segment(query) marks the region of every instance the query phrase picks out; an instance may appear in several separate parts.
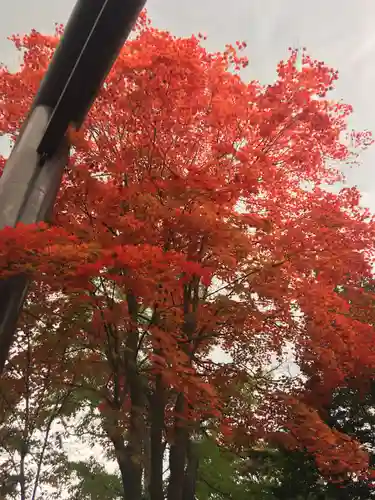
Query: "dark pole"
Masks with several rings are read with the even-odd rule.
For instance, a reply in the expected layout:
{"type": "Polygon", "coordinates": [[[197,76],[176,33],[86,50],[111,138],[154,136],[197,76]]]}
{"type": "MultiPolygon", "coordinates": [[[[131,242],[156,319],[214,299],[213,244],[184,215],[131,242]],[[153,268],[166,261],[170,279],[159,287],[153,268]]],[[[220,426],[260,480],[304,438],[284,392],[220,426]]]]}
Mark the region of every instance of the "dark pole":
{"type": "MultiPolygon", "coordinates": [[[[111,67],[147,0],[78,0],[65,29],[63,37],[58,46],[23,127],[7,162],[0,180],[0,229],[7,226],[14,227],[20,222],[28,224],[49,220],[60,185],[63,172],[69,157],[69,145],[65,135],[70,124],[79,128],[111,67]]],[[[17,321],[27,293],[29,278],[25,275],[18,275],[7,279],[0,281],[0,373],[2,373],[12,344],[17,321]]]]}

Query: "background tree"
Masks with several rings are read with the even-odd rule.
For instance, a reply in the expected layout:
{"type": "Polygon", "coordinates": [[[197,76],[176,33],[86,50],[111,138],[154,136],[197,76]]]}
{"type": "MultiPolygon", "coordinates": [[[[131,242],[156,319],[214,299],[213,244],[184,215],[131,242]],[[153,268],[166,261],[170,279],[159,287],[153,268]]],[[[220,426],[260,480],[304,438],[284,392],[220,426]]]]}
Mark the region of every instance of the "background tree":
{"type": "Polygon", "coordinates": [[[370,473],[359,477],[355,475],[338,482],[331,482],[322,474],[313,458],[306,449],[295,450],[269,444],[255,445],[238,455],[227,446],[218,444],[212,439],[205,440],[200,450],[200,464],[198,478],[197,496],[199,500],[220,499],[254,498],[258,499],[325,500],[345,499],[358,500],[374,498],[374,483],[371,470],[374,466],[374,383],[369,380],[359,386],[356,380],[356,385],[335,391],[329,404],[325,407],[323,415],[326,422],[332,429],[336,429],[358,440],[369,452],[370,473]]]}
{"type": "MultiPolygon", "coordinates": [[[[259,498],[271,498],[300,500],[301,499],[368,499],[374,496],[373,468],[374,464],[374,437],[373,433],[374,419],[374,383],[371,372],[364,372],[361,377],[347,379],[344,386],[331,392],[323,391],[319,383],[319,377],[314,376],[304,381],[304,398],[310,401],[314,400],[315,407],[319,408],[320,416],[329,427],[344,433],[358,440],[369,453],[369,474],[349,476],[343,481],[329,482],[305,447],[297,450],[288,449],[282,446],[267,446],[262,449],[254,447],[247,449],[240,460],[250,465],[249,469],[242,467],[238,468],[242,471],[242,483],[236,482],[242,494],[248,494],[248,487],[253,484],[253,474],[259,474],[260,489],[259,498]]],[[[369,324],[373,323],[373,283],[367,282],[351,292],[349,300],[349,314],[369,324]]],[[[208,467],[214,472],[220,469],[212,453],[208,453],[208,467]]],[[[236,498],[233,488],[226,488],[227,496],[236,498]]],[[[338,287],[336,293],[348,295],[343,288],[338,287]]],[[[235,477],[229,466],[227,478],[235,477]]],[[[316,444],[325,447],[324,440],[316,444]]],[[[221,454],[228,455],[228,451],[224,449],[221,454]]],[[[206,465],[207,459],[202,460],[206,465]]],[[[220,484],[219,480],[213,484],[220,484]]]]}
{"type": "Polygon", "coordinates": [[[48,346],[44,343],[45,326],[53,327],[53,318],[49,314],[41,332],[39,328],[43,320],[41,319],[35,324],[33,301],[35,295],[31,292],[22,330],[18,333],[6,374],[0,382],[0,410],[1,432],[0,442],[1,464],[1,490],[4,498],[37,499],[45,491],[45,487],[53,485],[57,491],[58,499],[61,494],[60,478],[64,476],[65,465],[67,461],[67,455],[62,442],[61,430],[56,426],[63,414],[67,419],[74,406],[71,389],[61,379],[61,374],[66,370],[71,370],[72,366],[69,357],[69,346],[61,337],[50,338],[48,346]]]}
{"type": "MultiPolygon", "coordinates": [[[[272,477],[274,481],[270,488],[271,498],[280,499],[291,499],[295,500],[306,499],[315,500],[319,499],[330,500],[340,499],[361,500],[373,498],[374,494],[374,488],[371,474],[358,477],[352,477],[340,482],[329,482],[321,473],[309,454],[305,451],[294,451],[282,448],[265,450],[264,454],[259,454],[257,469],[261,471],[265,463],[272,469],[272,477]]],[[[374,417],[372,413],[373,401],[373,390],[364,395],[362,390],[345,388],[336,392],[327,412],[327,422],[333,428],[338,429],[357,439],[368,449],[370,457],[370,468],[374,463],[374,439],[372,430],[374,417]]],[[[248,452],[251,456],[252,449],[248,452]]]]}

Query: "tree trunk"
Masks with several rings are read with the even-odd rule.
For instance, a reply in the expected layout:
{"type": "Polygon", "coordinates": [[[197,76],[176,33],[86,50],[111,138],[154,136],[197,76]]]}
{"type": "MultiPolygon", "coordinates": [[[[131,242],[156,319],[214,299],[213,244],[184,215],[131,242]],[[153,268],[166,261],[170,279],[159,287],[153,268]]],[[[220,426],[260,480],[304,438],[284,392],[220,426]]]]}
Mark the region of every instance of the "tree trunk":
{"type": "Polygon", "coordinates": [[[169,462],[170,474],[167,497],[168,500],[183,500],[183,492],[185,471],[185,467],[187,452],[188,439],[189,437],[186,425],[182,420],[180,416],[183,412],[185,401],[184,395],[180,393],[177,398],[175,409],[176,415],[175,419],[174,438],[173,442],[170,447],[169,462]]]}
{"type": "MultiPolygon", "coordinates": [[[[145,425],[144,416],[146,405],[146,393],[141,376],[138,371],[137,362],[139,335],[137,324],[138,305],[135,297],[130,291],[127,295],[128,308],[132,321],[132,325],[127,334],[126,344],[123,353],[123,367],[127,384],[127,388],[131,403],[129,427],[126,438],[127,444],[119,428],[119,422],[117,417],[112,417],[106,426],[106,431],[114,446],[117,460],[120,469],[122,480],[125,500],[142,500],[143,444],[145,437],[145,425]]],[[[119,354],[117,351],[115,356],[110,356],[118,362],[119,354]]],[[[116,409],[121,412],[121,405],[116,409]]],[[[120,404],[120,400],[116,400],[116,404],[120,404]]]]}
{"type": "Polygon", "coordinates": [[[143,469],[142,464],[142,457],[143,453],[142,440],[146,437],[142,435],[142,421],[143,417],[141,408],[138,406],[133,409],[131,413],[131,417],[129,437],[129,442],[127,448],[127,455],[129,472],[132,477],[131,481],[134,485],[133,491],[129,491],[127,498],[130,500],[142,500],[142,473],[143,469]]]}
{"type": "Polygon", "coordinates": [[[143,453],[142,457],[143,473],[143,490],[144,500],[150,500],[150,496],[149,491],[150,491],[151,473],[151,448],[150,427],[147,421],[147,426],[145,430],[145,437],[143,441],[143,453]]]}
{"type": "Polygon", "coordinates": [[[111,439],[114,446],[117,460],[120,470],[123,487],[123,500],[142,500],[142,493],[141,476],[139,473],[139,467],[133,460],[128,448],[121,437],[117,437],[111,439]]]}
{"type": "MultiPolygon", "coordinates": [[[[170,470],[170,474],[167,497],[168,500],[183,500],[184,485],[185,477],[185,469],[189,439],[190,430],[187,426],[187,422],[181,418],[186,402],[184,394],[180,393],[177,398],[175,406],[175,415],[174,437],[173,442],[170,447],[169,466],[170,470]]],[[[183,306],[184,320],[182,330],[184,334],[186,343],[181,346],[187,355],[191,354],[190,348],[197,326],[197,308],[199,301],[199,279],[193,279],[190,283],[184,286],[183,299],[183,306]]]]}
{"type": "Polygon", "coordinates": [[[183,500],[195,500],[196,485],[198,472],[199,462],[199,457],[197,444],[190,440],[188,444],[187,455],[187,466],[185,474],[184,488],[183,493],[183,500]]]}
{"type": "Polygon", "coordinates": [[[164,500],[163,475],[163,458],[164,454],[163,439],[164,418],[165,404],[164,389],[160,374],[156,376],[155,390],[151,400],[150,412],[151,422],[151,474],[149,490],[150,500],[164,500]]]}
{"type": "Polygon", "coordinates": [[[127,469],[129,476],[127,479],[128,487],[124,483],[125,497],[128,500],[142,500],[142,476],[143,468],[142,464],[143,448],[143,441],[147,438],[145,421],[146,399],[145,387],[143,384],[141,376],[138,371],[137,362],[139,335],[137,322],[138,310],[138,304],[136,298],[130,290],[127,295],[127,301],[129,313],[133,322],[131,330],[129,331],[124,354],[125,370],[125,374],[129,389],[131,404],[129,429],[128,436],[128,444],[126,447],[126,459],[127,469]]]}
{"type": "Polygon", "coordinates": [[[28,451],[28,446],[27,444],[24,440],[21,444],[20,457],[20,472],[19,477],[20,495],[20,499],[22,500],[26,500],[26,483],[25,464],[26,458],[28,451]]]}

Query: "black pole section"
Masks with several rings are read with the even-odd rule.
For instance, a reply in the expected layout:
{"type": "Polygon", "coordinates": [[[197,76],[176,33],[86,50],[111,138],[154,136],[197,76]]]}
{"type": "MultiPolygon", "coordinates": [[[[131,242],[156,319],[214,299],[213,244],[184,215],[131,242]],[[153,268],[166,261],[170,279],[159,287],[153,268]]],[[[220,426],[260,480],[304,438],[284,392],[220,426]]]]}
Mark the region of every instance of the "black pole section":
{"type": "MultiPolygon", "coordinates": [[[[15,227],[18,222],[29,224],[41,221],[48,221],[58,193],[64,169],[69,159],[69,145],[65,137],[69,125],[80,127],[105,78],[129,34],[146,0],[78,0],[35,99],[0,179],[0,229],[6,227],[15,227]]],[[[25,299],[30,281],[26,275],[19,275],[0,281],[0,373],[2,373],[11,348],[17,321],[25,299]]]]}
{"type": "Polygon", "coordinates": [[[29,281],[26,275],[14,275],[7,279],[0,282],[0,316],[2,322],[0,326],[1,329],[5,328],[0,336],[0,373],[4,373],[3,372],[14,337],[13,333],[15,330],[19,315],[29,287],[29,281]]]}
{"type": "MultiPolygon", "coordinates": [[[[29,224],[50,219],[64,169],[67,164],[69,156],[69,145],[64,138],[55,154],[41,166],[40,157],[36,150],[48,122],[50,113],[48,108],[40,106],[35,108],[28,118],[7,162],[3,173],[0,179],[0,228],[8,226],[13,227],[19,222],[29,224]]],[[[2,373],[12,345],[17,322],[30,284],[30,278],[24,274],[12,276],[0,281],[0,374],[2,373]]]]}
{"type": "Polygon", "coordinates": [[[38,149],[39,153],[51,154],[57,146],[59,140],[69,124],[73,124],[77,127],[81,126],[84,118],[131,30],[140,12],[145,4],[145,0],[79,0],[69,20],[62,40],[51,63],[36,100],[36,105],[46,105],[54,109],[44,136],[38,149]]]}

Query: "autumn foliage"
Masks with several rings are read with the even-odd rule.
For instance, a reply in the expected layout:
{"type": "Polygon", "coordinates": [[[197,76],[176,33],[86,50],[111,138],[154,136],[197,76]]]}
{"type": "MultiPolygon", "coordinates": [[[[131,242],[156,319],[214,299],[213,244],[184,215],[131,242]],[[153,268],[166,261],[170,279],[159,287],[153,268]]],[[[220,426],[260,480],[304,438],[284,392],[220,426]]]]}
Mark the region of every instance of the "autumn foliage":
{"type": "MultiPolygon", "coordinates": [[[[88,387],[100,396],[101,424],[114,448],[129,499],[139,500],[143,474],[153,500],[164,498],[162,475],[164,444],[170,446],[169,500],[181,500],[190,436],[198,434],[206,421],[220,439],[232,439],[233,447],[281,435],[284,443],[307,450],[327,477],[341,477],[367,470],[366,453],[357,442],[325,425],[320,409],[335,387],[346,386],[348,379],[365,378],[375,369],[374,333],[370,309],[360,306],[372,296],[362,291],[363,283],[372,279],[374,219],[361,205],[356,188],[330,189],[345,179],[341,169],[355,164],[357,151],[371,143],[371,135],[346,130],[352,107],[328,98],[338,73],[306,53],[291,50],[288,59],[277,66],[277,80],[269,86],[244,81],[239,74],[248,63],[242,52],[246,45],[227,46],[224,52],[208,53],[199,37],[179,38],[154,28],[144,14],[137,25],[135,37],[125,45],[81,131],[69,131],[73,149],[55,210],[53,223],[0,230],[0,268],[3,277],[24,270],[35,280],[20,328],[41,329],[40,348],[51,362],[59,358],[59,349],[69,349],[71,362],[56,368],[55,386],[88,387]],[[289,345],[293,348],[304,379],[267,383],[255,408],[237,387],[263,369],[289,345]],[[223,350],[231,362],[212,360],[212,349],[223,350]]],[[[62,32],[60,25],[54,38],[36,33],[12,39],[23,55],[23,64],[16,73],[0,69],[0,132],[15,138],[62,32]]]]}

